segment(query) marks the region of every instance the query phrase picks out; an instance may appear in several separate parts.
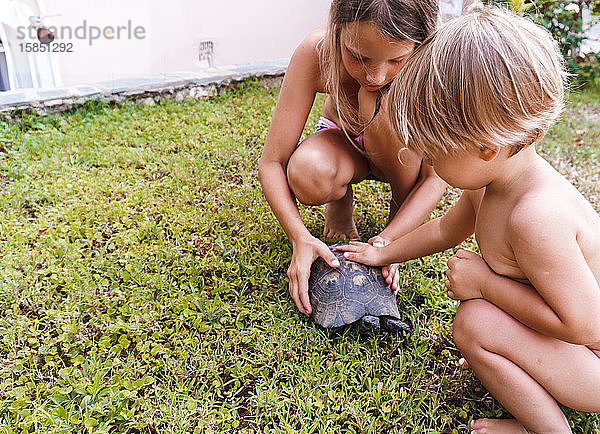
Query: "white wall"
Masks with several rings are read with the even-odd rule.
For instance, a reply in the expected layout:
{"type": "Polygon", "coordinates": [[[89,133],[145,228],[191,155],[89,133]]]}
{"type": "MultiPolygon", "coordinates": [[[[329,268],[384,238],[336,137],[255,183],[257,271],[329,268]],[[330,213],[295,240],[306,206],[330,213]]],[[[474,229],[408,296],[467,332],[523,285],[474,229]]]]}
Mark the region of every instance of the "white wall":
{"type": "Polygon", "coordinates": [[[85,19],[88,25],[102,28],[126,25],[130,19],[133,27],[142,26],[145,30],[145,39],[127,39],[122,36],[121,40],[101,38],[93,41],[91,46],[87,40],[73,39],[66,41],[73,43],[73,53],[57,53],[63,84],[68,85],[153,73],[160,73],[176,71],[195,71],[208,67],[207,61],[199,61],[199,46],[201,41],[210,40],[214,42],[214,66],[257,62],[289,57],[304,35],[326,20],[330,0],[219,0],[170,0],[115,0],[93,1],[71,0],[44,0],[43,4],[48,15],[60,14],[49,18],[44,23],[57,27],[68,26],[73,28],[81,25],[85,19]]]}
{"type": "Polygon", "coordinates": [[[268,0],[252,1],[228,0],[214,1],[204,0],[203,11],[200,28],[196,29],[195,37],[214,36],[216,43],[216,52],[215,63],[220,64],[245,63],[291,56],[294,48],[308,32],[326,21],[330,0],[268,0]]]}
{"type": "MultiPolygon", "coordinates": [[[[124,33],[119,40],[102,37],[91,42],[76,38],[55,40],[54,45],[61,42],[72,43],[72,52],[52,53],[51,60],[59,79],[54,82],[71,85],[156,73],[202,70],[208,66],[208,62],[199,60],[199,47],[201,41],[212,41],[214,45],[213,66],[220,66],[258,62],[289,57],[296,46],[309,31],[326,21],[330,0],[160,0],[0,0],[6,2],[21,2],[35,11],[38,4],[43,14],[51,15],[44,23],[55,27],[69,27],[74,30],[86,21],[88,28],[95,26],[101,29],[127,25],[144,28],[144,39],[129,38],[124,33]]],[[[442,0],[444,16],[459,14],[463,0],[442,0]]]]}

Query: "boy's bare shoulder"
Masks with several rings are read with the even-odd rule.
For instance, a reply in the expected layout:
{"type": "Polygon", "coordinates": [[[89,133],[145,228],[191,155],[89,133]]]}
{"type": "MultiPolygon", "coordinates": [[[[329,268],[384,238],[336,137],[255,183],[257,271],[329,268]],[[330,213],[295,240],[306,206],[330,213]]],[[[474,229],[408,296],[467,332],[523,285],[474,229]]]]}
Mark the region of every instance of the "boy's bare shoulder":
{"type": "Polygon", "coordinates": [[[530,242],[541,241],[559,232],[563,235],[573,234],[577,232],[578,221],[580,217],[570,204],[574,198],[562,189],[556,189],[544,188],[524,194],[515,204],[510,211],[508,218],[507,232],[512,239],[530,242]]]}

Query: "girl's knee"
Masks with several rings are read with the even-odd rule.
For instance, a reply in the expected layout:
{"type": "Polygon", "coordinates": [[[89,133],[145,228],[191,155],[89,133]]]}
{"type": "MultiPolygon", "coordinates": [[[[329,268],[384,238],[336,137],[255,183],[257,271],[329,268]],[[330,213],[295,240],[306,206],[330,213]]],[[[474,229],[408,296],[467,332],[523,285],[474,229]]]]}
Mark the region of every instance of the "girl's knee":
{"type": "Polygon", "coordinates": [[[314,146],[305,146],[304,145],[297,149],[290,158],[287,168],[287,176],[288,184],[296,197],[301,203],[308,205],[319,205],[330,201],[333,192],[336,186],[335,180],[336,180],[337,169],[334,164],[321,150],[314,146]]]}

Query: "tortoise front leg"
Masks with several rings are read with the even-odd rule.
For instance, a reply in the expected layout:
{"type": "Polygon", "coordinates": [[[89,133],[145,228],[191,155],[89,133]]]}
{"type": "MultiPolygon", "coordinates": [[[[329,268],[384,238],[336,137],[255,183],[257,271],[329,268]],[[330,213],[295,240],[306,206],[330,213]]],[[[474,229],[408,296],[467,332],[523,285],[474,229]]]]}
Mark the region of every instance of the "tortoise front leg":
{"type": "Polygon", "coordinates": [[[396,318],[388,316],[380,316],[380,322],[383,329],[391,333],[399,333],[403,331],[411,333],[410,326],[404,322],[396,318]]]}

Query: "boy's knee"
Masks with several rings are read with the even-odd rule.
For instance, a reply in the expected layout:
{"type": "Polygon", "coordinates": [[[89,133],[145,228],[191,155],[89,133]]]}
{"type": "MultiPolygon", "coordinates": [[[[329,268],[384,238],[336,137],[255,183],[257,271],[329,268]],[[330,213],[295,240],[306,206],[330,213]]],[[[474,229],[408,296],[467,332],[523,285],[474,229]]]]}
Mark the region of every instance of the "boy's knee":
{"type": "Polygon", "coordinates": [[[331,198],[335,185],[335,181],[337,170],[335,166],[319,150],[312,147],[298,148],[290,158],[287,168],[287,178],[289,186],[298,200],[305,205],[319,205],[328,202],[331,198]]]}
{"type": "Polygon", "coordinates": [[[470,346],[481,344],[482,338],[487,334],[486,330],[489,325],[489,321],[491,314],[491,310],[495,307],[483,299],[474,299],[461,302],[457,311],[453,325],[453,338],[457,347],[462,351],[470,346]]]}

